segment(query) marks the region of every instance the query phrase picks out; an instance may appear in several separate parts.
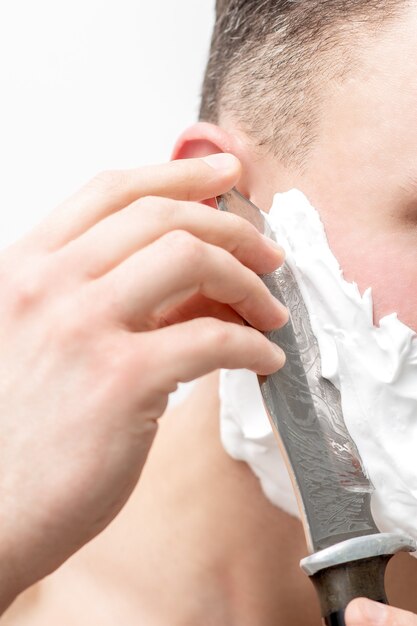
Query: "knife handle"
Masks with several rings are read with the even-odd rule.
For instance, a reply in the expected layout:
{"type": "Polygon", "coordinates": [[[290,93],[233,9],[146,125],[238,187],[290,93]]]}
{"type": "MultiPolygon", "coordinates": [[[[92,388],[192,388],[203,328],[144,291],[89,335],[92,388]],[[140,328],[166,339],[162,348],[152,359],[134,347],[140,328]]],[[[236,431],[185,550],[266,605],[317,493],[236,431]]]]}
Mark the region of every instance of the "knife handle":
{"type": "Polygon", "coordinates": [[[324,624],[328,626],[345,626],[344,612],[350,601],[358,597],[365,597],[378,602],[389,604],[385,592],[384,580],[386,567],[392,555],[382,555],[341,564],[323,569],[310,577],[318,595],[320,602],[324,624]]]}

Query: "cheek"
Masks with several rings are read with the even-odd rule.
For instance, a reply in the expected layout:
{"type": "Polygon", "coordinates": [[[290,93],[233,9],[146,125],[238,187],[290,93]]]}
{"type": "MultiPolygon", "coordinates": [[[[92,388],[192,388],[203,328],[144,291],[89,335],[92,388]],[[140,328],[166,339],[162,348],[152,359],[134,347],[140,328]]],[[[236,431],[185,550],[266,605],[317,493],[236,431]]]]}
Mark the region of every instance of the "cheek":
{"type": "Polygon", "coordinates": [[[378,324],[379,320],[386,315],[397,313],[399,319],[417,332],[417,291],[415,287],[417,283],[417,248],[416,233],[410,231],[394,233],[391,228],[373,233],[363,225],[354,224],[332,225],[328,220],[324,220],[326,230],[330,246],[342,269],[346,280],[356,282],[362,294],[367,288],[372,287],[374,307],[374,323],[378,324]]]}

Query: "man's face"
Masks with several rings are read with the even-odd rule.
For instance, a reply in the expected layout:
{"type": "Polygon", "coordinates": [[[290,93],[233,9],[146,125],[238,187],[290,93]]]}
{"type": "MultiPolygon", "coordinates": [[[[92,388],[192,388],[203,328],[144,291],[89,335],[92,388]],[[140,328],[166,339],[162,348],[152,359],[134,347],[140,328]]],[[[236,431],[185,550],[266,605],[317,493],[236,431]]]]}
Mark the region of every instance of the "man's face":
{"type": "Polygon", "coordinates": [[[323,85],[326,95],[318,138],[303,173],[285,172],[271,156],[254,164],[252,199],[265,209],[270,206],[273,193],[295,186],[302,190],[319,211],[325,226],[331,247],[339,261],[347,279],[356,281],[362,293],[370,285],[373,291],[376,323],[385,314],[397,312],[401,321],[417,330],[417,49],[417,2],[401,18],[385,27],[363,52],[363,60],[348,78],[331,86],[327,96],[327,85],[323,85]]]}

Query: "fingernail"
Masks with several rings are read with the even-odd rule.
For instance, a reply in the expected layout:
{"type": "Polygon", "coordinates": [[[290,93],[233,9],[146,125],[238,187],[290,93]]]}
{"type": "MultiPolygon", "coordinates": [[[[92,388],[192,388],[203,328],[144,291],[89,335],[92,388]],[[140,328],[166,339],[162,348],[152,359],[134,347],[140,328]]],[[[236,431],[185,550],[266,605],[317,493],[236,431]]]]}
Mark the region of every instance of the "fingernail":
{"type": "Polygon", "coordinates": [[[210,155],[201,159],[203,161],[215,170],[222,170],[220,171],[228,170],[236,168],[237,160],[232,154],[224,153],[219,153],[210,155]]]}
{"type": "Polygon", "coordinates": [[[347,625],[356,626],[360,624],[366,626],[382,626],[388,623],[389,610],[387,606],[381,603],[372,601],[368,599],[361,598],[361,599],[354,601],[348,608],[346,612],[347,620],[347,625]]]}

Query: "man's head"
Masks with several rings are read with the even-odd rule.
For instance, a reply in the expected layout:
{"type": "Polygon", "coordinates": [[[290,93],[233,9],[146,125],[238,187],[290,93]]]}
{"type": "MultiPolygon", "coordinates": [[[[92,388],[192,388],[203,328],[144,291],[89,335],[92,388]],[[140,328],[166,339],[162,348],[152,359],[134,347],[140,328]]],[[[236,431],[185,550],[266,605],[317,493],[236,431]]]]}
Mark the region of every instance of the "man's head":
{"type": "Polygon", "coordinates": [[[350,76],[360,64],[362,53],[370,43],[373,35],[382,29],[397,15],[404,2],[397,0],[217,0],[215,25],[203,87],[200,116],[202,120],[214,123],[226,118],[242,129],[256,144],[269,150],[286,165],[299,165],[307,160],[309,147],[313,144],[319,130],[321,116],[325,111],[327,89],[350,76]]]}
{"type": "Polygon", "coordinates": [[[242,162],[243,172],[238,189],[264,210],[268,210],[274,193],[296,187],[303,191],[320,213],[332,248],[349,280],[356,280],[361,290],[373,287],[376,319],[395,310],[404,322],[417,329],[417,310],[415,299],[417,274],[417,0],[375,0],[221,0],[217,5],[217,17],[210,56],[204,84],[200,123],[187,130],[180,139],[174,152],[174,157],[183,158],[221,151],[233,152],[242,162]]]}

